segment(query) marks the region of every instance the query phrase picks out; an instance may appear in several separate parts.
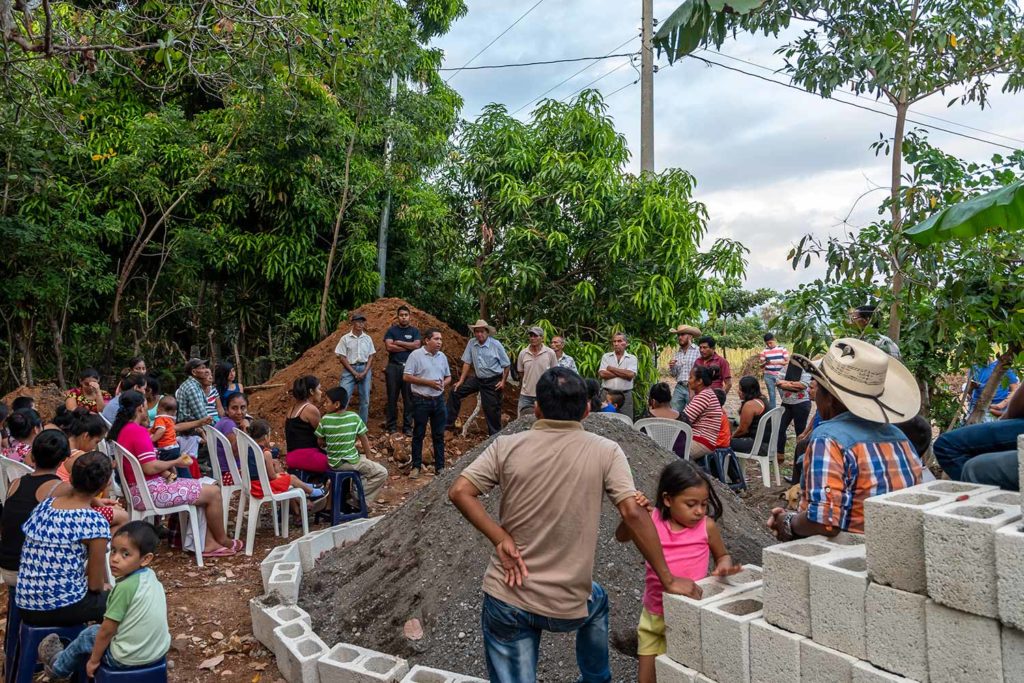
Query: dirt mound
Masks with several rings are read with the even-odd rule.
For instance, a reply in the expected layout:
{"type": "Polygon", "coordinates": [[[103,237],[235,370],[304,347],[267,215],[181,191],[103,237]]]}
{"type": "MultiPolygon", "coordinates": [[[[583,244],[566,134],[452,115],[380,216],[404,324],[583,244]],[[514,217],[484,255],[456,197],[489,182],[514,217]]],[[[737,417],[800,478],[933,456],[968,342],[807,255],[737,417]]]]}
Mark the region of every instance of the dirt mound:
{"type": "MultiPolygon", "coordinates": [[[[316,631],[329,643],[348,642],[411,658],[413,662],[486,678],[480,627],[481,581],[492,548],[488,541],[467,523],[446,498],[447,487],[487,444],[481,443],[435,481],[374,527],[358,544],[326,556],[303,581],[300,603],[312,616],[316,631]],[[403,636],[403,626],[409,618],[419,618],[426,633],[421,641],[410,641],[403,636]]],[[[611,651],[613,676],[616,681],[635,680],[636,625],[639,617],[644,583],[644,562],[634,546],[616,543],[613,536],[620,517],[612,505],[604,501],[594,577],[607,590],[611,603],[611,651]]],[[[628,456],[637,485],[652,497],[660,470],[676,457],[618,421],[589,418],[585,428],[619,442],[628,456]]],[[[725,509],[721,524],[727,547],[737,562],[760,564],[761,548],[774,542],[764,531],[764,521],[728,489],[718,487],[725,509]]],[[[577,677],[573,635],[544,634],[538,681],[569,681],[577,677]]],[[[496,517],[501,491],[486,496],[484,505],[496,517]]],[[[522,431],[533,423],[528,416],[509,425],[503,433],[522,431]]]]}
{"type": "Polygon", "coordinates": [[[739,378],[748,375],[762,379],[764,374],[759,354],[755,354],[748,357],[743,363],[738,372],[733,369],[734,384],[738,383],[739,378]]]}
{"type": "MultiPolygon", "coordinates": [[[[397,298],[383,298],[353,310],[366,316],[366,331],[372,338],[377,351],[373,368],[369,415],[371,432],[376,433],[383,430],[386,413],[386,387],[385,372],[387,357],[384,342],[384,335],[389,327],[397,322],[396,309],[403,304],[411,309],[412,323],[422,331],[432,326],[442,330],[443,350],[449,359],[454,380],[461,370],[461,356],[467,343],[467,336],[451,328],[433,316],[397,298]]],[[[341,372],[341,363],[334,351],[341,337],[350,330],[350,324],[344,321],[338,329],[306,352],[296,361],[267,380],[266,385],[283,385],[253,392],[250,398],[250,413],[269,421],[279,436],[283,436],[283,428],[291,403],[290,388],[295,380],[306,375],[316,375],[326,387],[337,385],[341,372]]],[[[518,390],[509,384],[504,394],[503,411],[511,419],[516,413],[518,390]]],[[[464,419],[471,413],[477,402],[472,398],[464,402],[460,414],[464,419]]],[[[486,433],[482,412],[473,427],[486,433]]],[[[352,407],[358,406],[358,395],[352,399],[352,407]]]]}
{"type": "Polygon", "coordinates": [[[54,384],[42,384],[33,386],[21,386],[7,394],[0,401],[10,407],[14,399],[23,396],[31,396],[35,401],[35,408],[45,422],[53,418],[58,407],[64,404],[64,393],[54,384]]]}

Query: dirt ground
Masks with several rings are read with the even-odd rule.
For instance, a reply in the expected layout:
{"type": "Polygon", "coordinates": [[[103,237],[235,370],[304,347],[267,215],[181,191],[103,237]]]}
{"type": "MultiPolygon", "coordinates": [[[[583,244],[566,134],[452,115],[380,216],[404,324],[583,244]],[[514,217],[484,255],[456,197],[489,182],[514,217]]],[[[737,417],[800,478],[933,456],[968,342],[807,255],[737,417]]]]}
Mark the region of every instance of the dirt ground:
{"type": "Polygon", "coordinates": [[[9,407],[15,398],[23,396],[31,396],[35,401],[35,408],[45,420],[52,418],[59,406],[64,404],[64,393],[54,384],[41,384],[30,387],[21,386],[4,396],[0,401],[9,407]]]}

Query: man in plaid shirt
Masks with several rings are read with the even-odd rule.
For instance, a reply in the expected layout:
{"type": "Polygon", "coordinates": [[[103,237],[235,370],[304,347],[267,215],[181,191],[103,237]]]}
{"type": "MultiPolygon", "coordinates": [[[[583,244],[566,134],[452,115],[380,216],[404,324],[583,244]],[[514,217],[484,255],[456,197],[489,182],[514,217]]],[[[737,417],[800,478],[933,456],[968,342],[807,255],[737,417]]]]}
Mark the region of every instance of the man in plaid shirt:
{"type": "MultiPolygon", "coordinates": [[[[178,388],[175,394],[178,406],[176,418],[176,423],[182,423],[198,421],[205,425],[212,422],[207,409],[207,394],[198,378],[200,374],[208,372],[207,361],[199,358],[192,358],[186,363],[185,372],[188,377],[178,388]]],[[[192,429],[182,432],[178,431],[178,440],[182,455],[186,454],[197,457],[200,439],[198,430],[192,429]]]]}

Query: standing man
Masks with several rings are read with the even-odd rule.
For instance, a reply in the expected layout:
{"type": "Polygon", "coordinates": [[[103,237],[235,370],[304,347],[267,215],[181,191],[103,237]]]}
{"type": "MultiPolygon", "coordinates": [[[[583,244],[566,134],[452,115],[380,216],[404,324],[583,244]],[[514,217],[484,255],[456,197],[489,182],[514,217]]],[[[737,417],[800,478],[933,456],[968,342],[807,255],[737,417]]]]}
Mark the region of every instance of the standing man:
{"type": "Polygon", "coordinates": [[[517,413],[521,415],[527,409],[531,410],[536,401],[536,386],[541,375],[548,369],[558,365],[558,360],[555,352],[544,344],[544,330],[538,326],[528,328],[529,345],[520,352],[517,361],[517,369],[521,379],[520,394],[517,413]]]}
{"type": "Polygon", "coordinates": [[[727,395],[732,386],[731,369],[727,360],[715,351],[716,341],[713,337],[706,335],[698,338],[698,348],[700,357],[694,363],[694,367],[711,367],[717,370],[718,374],[711,386],[712,389],[722,389],[727,395]]]}
{"type": "Polygon", "coordinates": [[[602,385],[605,390],[611,392],[618,392],[623,394],[624,400],[623,405],[617,412],[627,415],[632,420],[634,416],[633,409],[633,390],[634,380],[638,370],[638,358],[627,351],[629,340],[628,335],[622,332],[616,332],[612,338],[613,351],[604,354],[601,360],[599,368],[599,377],[603,380],[602,385]]]}
{"type": "Polygon", "coordinates": [[[578,369],[574,358],[564,353],[564,347],[565,341],[563,336],[557,335],[552,338],[551,348],[554,350],[556,357],[558,366],[566,368],[578,373],[578,369]]]}
{"type": "Polygon", "coordinates": [[[198,428],[213,422],[207,411],[207,393],[201,381],[209,371],[206,359],[190,358],[185,365],[186,380],[180,385],[175,393],[178,408],[175,419],[181,455],[189,455],[197,459],[200,441],[198,428]]]}
{"type": "Polygon", "coordinates": [[[449,490],[449,498],[468,521],[491,541],[495,548],[483,581],[482,629],[489,680],[493,683],[535,682],[541,632],[576,632],[576,650],[581,682],[611,682],[608,642],[609,622],[608,598],[603,588],[593,581],[593,565],[599,530],[602,492],[616,506],[636,545],[667,592],[700,597],[700,588],[691,581],[673,577],[665,561],[659,538],[650,516],[635,500],[635,487],[624,452],[615,442],[584,430],[580,422],[590,413],[585,380],[568,369],[558,367],[547,370],[538,381],[534,410],[537,420],[529,431],[499,437],[464,470],[449,490]],[[501,485],[500,522],[491,518],[478,497],[501,485]]]}
{"type": "Polygon", "coordinates": [[[875,323],[877,308],[873,303],[852,309],[849,313],[849,320],[858,330],[860,338],[871,343],[895,359],[901,360],[901,354],[898,344],[887,336],[877,331],[875,323]]]}
{"type": "Polygon", "coordinates": [[[450,365],[446,356],[441,352],[442,336],[437,328],[428,328],[423,335],[424,345],[410,353],[404,367],[403,382],[411,389],[414,421],[412,444],[411,448],[412,466],[409,477],[416,480],[420,477],[422,466],[422,448],[428,422],[431,428],[436,474],[440,474],[444,467],[444,434],[447,413],[443,393],[451,381],[450,365]]]}
{"type": "Polygon", "coordinates": [[[769,409],[776,408],[776,386],[789,362],[789,352],[783,347],[778,344],[774,334],[769,332],[764,335],[765,347],[759,355],[761,366],[763,370],[769,403],[769,409]]]}
{"type": "Polygon", "coordinates": [[[478,392],[490,436],[501,430],[501,395],[510,370],[510,361],[502,344],[492,336],[496,331],[485,321],[481,319],[469,327],[474,337],[469,341],[461,358],[463,364],[460,377],[449,394],[447,422],[448,428],[454,428],[463,399],[478,392]],[[473,377],[469,375],[471,367],[474,372],[473,377]]]}
{"type": "Polygon", "coordinates": [[[687,325],[681,325],[670,332],[676,335],[678,345],[678,349],[669,362],[669,371],[676,382],[671,401],[671,407],[679,413],[683,412],[690,399],[688,384],[691,371],[699,356],[699,352],[692,342],[693,338],[700,335],[700,329],[687,325]]]}
{"type": "Polygon", "coordinates": [[[357,313],[351,317],[352,330],[343,336],[336,347],[335,352],[340,358],[343,368],[339,384],[346,389],[350,401],[355,389],[358,388],[359,396],[359,404],[358,413],[364,424],[368,425],[368,419],[372,374],[372,361],[376,350],[373,342],[369,335],[364,332],[366,319],[364,315],[357,313]]]}
{"type": "Polygon", "coordinates": [[[390,326],[385,335],[384,340],[389,359],[385,374],[387,397],[386,430],[389,434],[397,431],[397,409],[398,397],[400,393],[403,400],[403,425],[402,432],[407,436],[412,435],[412,400],[410,388],[403,380],[404,367],[411,352],[419,348],[422,342],[419,330],[410,323],[411,311],[406,305],[400,305],[397,310],[398,324],[390,326]]]}

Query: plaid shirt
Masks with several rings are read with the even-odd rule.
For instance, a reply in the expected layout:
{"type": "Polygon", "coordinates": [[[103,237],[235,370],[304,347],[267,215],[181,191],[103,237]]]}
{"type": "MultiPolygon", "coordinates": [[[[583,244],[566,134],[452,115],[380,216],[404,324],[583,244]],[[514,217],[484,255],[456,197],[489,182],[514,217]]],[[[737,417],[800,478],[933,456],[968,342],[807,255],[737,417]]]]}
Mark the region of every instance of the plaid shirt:
{"type": "Polygon", "coordinates": [[[200,383],[194,377],[190,377],[179,386],[175,394],[178,405],[177,416],[177,423],[199,420],[207,415],[207,396],[200,383]]]}
{"type": "Polygon", "coordinates": [[[697,347],[691,344],[685,352],[678,348],[671,358],[676,361],[676,365],[670,372],[677,382],[687,382],[693,366],[700,357],[699,351],[697,347]]]}
{"type": "Polygon", "coordinates": [[[864,499],[921,483],[922,464],[911,443],[896,426],[870,422],[847,412],[820,424],[812,433],[803,478],[804,493],[800,505],[800,511],[806,511],[808,520],[832,528],[858,533],[864,533],[864,499]]]}

